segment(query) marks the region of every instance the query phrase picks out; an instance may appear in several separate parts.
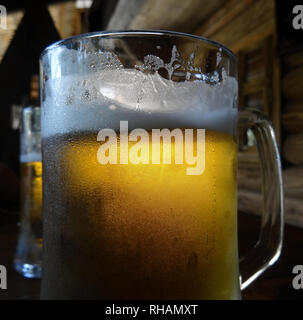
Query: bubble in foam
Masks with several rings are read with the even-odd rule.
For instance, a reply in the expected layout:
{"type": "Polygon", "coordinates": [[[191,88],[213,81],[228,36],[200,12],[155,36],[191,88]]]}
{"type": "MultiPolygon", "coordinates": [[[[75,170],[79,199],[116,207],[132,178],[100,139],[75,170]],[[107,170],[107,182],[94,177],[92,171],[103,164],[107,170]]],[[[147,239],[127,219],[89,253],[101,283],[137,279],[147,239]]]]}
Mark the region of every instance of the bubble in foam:
{"type": "Polygon", "coordinates": [[[106,52],[98,51],[100,52],[95,52],[88,55],[87,58],[87,63],[90,68],[102,70],[107,69],[114,69],[112,68],[118,69],[123,68],[123,66],[121,62],[117,56],[112,52],[106,52]],[[101,56],[102,58],[99,57],[101,56]]]}
{"type": "Polygon", "coordinates": [[[109,106],[109,109],[111,110],[115,110],[118,108],[116,106],[112,104],[112,105],[109,106]]]}

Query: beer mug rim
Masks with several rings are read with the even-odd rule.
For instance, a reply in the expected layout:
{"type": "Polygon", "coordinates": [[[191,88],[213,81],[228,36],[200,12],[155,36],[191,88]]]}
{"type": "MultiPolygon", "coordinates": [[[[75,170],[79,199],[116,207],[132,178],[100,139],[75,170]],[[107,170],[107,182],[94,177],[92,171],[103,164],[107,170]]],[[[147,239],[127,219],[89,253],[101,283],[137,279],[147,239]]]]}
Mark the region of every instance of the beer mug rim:
{"type": "Polygon", "coordinates": [[[218,50],[219,49],[223,51],[228,57],[237,61],[237,57],[234,52],[227,47],[220,43],[201,36],[191,34],[187,33],[173,31],[161,30],[141,29],[143,30],[126,30],[104,31],[100,31],[81,34],[57,41],[50,45],[45,48],[40,55],[40,59],[48,52],[56,49],[62,46],[65,46],[72,43],[77,40],[79,40],[100,37],[109,38],[114,37],[141,36],[166,36],[183,38],[203,43],[213,47],[218,50]]]}

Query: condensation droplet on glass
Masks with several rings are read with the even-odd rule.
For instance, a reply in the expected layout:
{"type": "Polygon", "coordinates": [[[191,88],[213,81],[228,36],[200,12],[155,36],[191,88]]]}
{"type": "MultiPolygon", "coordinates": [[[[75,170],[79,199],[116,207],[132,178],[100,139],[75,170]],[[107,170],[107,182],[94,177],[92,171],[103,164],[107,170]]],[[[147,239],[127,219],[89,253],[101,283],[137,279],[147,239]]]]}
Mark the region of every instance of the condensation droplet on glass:
{"type": "Polygon", "coordinates": [[[90,98],[90,92],[87,90],[86,89],[82,95],[82,98],[85,100],[89,100],[90,98]]]}
{"type": "Polygon", "coordinates": [[[198,261],[198,256],[196,252],[192,252],[188,257],[187,267],[191,269],[192,268],[193,268],[197,267],[198,261]]]}

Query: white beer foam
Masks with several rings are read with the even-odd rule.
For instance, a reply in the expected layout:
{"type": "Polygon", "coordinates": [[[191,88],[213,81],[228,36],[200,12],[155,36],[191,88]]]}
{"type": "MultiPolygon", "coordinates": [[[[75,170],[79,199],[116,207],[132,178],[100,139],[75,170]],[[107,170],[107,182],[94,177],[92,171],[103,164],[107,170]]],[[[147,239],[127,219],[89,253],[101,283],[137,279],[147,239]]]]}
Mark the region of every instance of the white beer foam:
{"type": "Polygon", "coordinates": [[[42,161],[42,157],[41,153],[33,152],[32,153],[22,154],[20,156],[20,161],[21,163],[36,162],[40,162],[42,161]]]}
{"type": "Polygon", "coordinates": [[[203,128],[221,131],[233,134],[237,113],[234,100],[237,96],[237,82],[235,78],[225,76],[223,80],[216,84],[209,84],[202,80],[177,82],[163,78],[157,73],[147,74],[135,69],[124,69],[117,64],[113,70],[106,67],[100,69],[94,65],[96,72],[85,75],[66,75],[58,74],[57,78],[47,80],[45,84],[45,100],[43,104],[42,121],[42,136],[46,137],[58,134],[64,134],[72,132],[89,131],[97,132],[101,129],[108,128],[119,130],[121,120],[129,120],[129,129],[136,128],[203,128]]]}

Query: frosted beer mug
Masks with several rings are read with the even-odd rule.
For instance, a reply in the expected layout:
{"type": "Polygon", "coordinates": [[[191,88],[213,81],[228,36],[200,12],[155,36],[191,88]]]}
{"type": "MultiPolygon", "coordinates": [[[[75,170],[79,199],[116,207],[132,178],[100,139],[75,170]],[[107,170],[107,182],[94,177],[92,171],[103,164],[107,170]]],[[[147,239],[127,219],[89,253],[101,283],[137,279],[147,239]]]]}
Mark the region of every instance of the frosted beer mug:
{"type": "Polygon", "coordinates": [[[273,130],[269,122],[259,113],[248,111],[237,114],[237,63],[233,52],[219,44],[199,37],[173,32],[151,31],[95,33],[77,36],[51,45],[41,54],[43,187],[43,235],[44,247],[41,299],[241,299],[241,291],[278,259],[281,250],[283,227],[283,195],[279,155],[273,130]],[[237,123],[244,127],[251,128],[256,138],[262,170],[264,209],[259,240],[255,246],[245,257],[238,259],[237,231],[237,123]]]}

